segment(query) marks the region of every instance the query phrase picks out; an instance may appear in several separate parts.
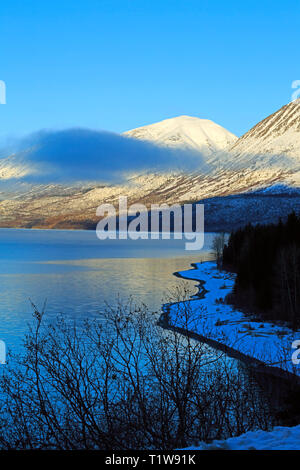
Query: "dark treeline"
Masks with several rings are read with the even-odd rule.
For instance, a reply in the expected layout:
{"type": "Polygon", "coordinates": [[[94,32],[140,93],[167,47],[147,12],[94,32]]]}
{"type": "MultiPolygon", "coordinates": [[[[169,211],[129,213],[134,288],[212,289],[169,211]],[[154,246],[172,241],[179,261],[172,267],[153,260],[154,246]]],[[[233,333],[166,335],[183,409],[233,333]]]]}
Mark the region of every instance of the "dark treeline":
{"type": "Polygon", "coordinates": [[[295,329],[300,328],[300,219],[293,211],[285,222],[279,221],[278,224],[258,225],[254,226],[250,224],[232,233],[223,251],[223,267],[237,273],[235,284],[230,301],[253,312],[259,313],[264,320],[285,321],[295,329]]]}

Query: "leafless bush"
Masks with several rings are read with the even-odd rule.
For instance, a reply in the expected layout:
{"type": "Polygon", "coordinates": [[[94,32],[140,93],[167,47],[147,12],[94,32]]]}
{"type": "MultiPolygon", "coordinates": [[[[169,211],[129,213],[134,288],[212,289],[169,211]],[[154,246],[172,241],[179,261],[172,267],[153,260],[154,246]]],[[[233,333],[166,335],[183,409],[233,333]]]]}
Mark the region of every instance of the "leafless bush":
{"type": "Polygon", "coordinates": [[[265,428],[269,422],[268,410],[253,386],[249,387],[246,375],[235,362],[229,360],[221,353],[217,353],[204,344],[174,330],[165,330],[158,326],[155,318],[145,307],[136,308],[131,304],[121,304],[116,308],[107,310],[105,316],[78,326],[68,323],[60,316],[54,324],[47,324],[44,315],[35,310],[33,324],[26,337],[24,354],[10,358],[0,382],[2,406],[0,417],[0,447],[7,449],[152,449],[168,449],[182,447],[201,440],[208,440],[231,436],[259,427],[265,428]]]}
{"type": "Polygon", "coordinates": [[[216,260],[217,266],[220,269],[222,266],[222,261],[223,251],[226,241],[226,237],[224,232],[221,233],[216,235],[215,234],[212,245],[212,252],[216,260]]]}

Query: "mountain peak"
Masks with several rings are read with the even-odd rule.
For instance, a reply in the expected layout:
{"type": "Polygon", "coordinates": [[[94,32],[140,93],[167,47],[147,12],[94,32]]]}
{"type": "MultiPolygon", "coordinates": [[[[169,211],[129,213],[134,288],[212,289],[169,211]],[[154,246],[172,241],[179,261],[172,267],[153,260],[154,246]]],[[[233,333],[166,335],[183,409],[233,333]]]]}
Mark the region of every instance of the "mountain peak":
{"type": "Polygon", "coordinates": [[[160,146],[189,148],[210,155],[217,151],[223,150],[234,143],[237,139],[236,136],[222,127],[210,120],[186,115],[182,115],[164,120],[159,122],[134,129],[123,134],[128,137],[152,142],[160,146]]]}

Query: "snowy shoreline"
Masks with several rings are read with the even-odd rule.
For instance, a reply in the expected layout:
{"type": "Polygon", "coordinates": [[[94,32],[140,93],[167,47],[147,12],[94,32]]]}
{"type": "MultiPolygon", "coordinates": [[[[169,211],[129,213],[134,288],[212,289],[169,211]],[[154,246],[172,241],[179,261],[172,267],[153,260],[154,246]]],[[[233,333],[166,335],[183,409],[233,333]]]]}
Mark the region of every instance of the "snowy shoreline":
{"type": "Polygon", "coordinates": [[[225,440],[215,440],[211,443],[200,442],[196,447],[188,447],[182,450],[195,450],[199,451],[204,450],[278,450],[300,450],[300,425],[297,426],[291,427],[276,426],[270,431],[256,430],[258,431],[250,431],[239,436],[229,438],[225,440]]]}
{"type": "Polygon", "coordinates": [[[300,381],[300,365],[292,364],[292,342],[296,339],[300,339],[300,332],[294,332],[287,327],[261,321],[257,321],[231,305],[224,303],[224,297],[233,290],[235,275],[226,271],[219,271],[213,261],[192,264],[192,269],[173,273],[178,277],[187,280],[197,281],[198,293],[187,300],[166,304],[162,308],[163,312],[159,322],[161,326],[167,329],[176,329],[181,333],[203,342],[216,349],[224,351],[228,356],[233,357],[253,366],[259,371],[284,378],[300,381]],[[190,318],[188,328],[177,312],[183,309],[187,310],[190,318]]]}
{"type": "MultiPolygon", "coordinates": [[[[291,344],[296,339],[300,339],[300,332],[294,332],[287,327],[259,321],[232,306],[223,302],[226,295],[232,291],[235,279],[235,274],[217,270],[215,261],[207,261],[200,263],[193,264],[191,269],[173,274],[178,277],[185,280],[195,281],[199,292],[186,300],[163,305],[163,312],[160,319],[160,325],[167,329],[175,329],[182,334],[186,335],[224,352],[229,356],[239,360],[255,368],[256,372],[260,372],[265,375],[280,377],[285,380],[295,380],[300,383],[300,365],[293,365],[291,344]],[[188,329],[182,312],[187,312],[191,316],[188,329]]],[[[256,430],[223,440],[215,440],[211,443],[199,442],[196,446],[188,447],[183,450],[194,450],[198,451],[209,450],[300,450],[299,438],[300,424],[293,427],[277,426],[270,431],[256,430]]]]}

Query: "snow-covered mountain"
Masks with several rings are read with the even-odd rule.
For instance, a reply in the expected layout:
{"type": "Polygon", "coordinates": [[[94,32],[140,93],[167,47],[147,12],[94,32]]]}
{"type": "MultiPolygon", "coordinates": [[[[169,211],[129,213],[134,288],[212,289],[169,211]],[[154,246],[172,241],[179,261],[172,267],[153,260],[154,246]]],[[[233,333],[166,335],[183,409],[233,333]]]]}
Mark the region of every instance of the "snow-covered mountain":
{"type": "Polygon", "coordinates": [[[221,126],[208,119],[202,119],[184,115],[169,119],[149,125],[141,127],[125,132],[123,135],[137,139],[151,142],[161,146],[189,148],[200,152],[208,156],[218,151],[223,150],[231,146],[239,139],[233,134],[221,126]]]}
{"type": "MultiPolygon", "coordinates": [[[[62,177],[59,181],[39,180],[40,160],[43,156],[42,145],[29,164],[30,151],[23,151],[21,160],[17,154],[0,161],[0,226],[59,228],[91,228],[97,223],[96,208],[103,203],[118,204],[118,195],[126,195],[131,203],[142,203],[148,206],[153,203],[181,204],[192,201],[206,200],[207,216],[212,231],[214,226],[214,213],[219,223],[230,220],[235,225],[247,219],[247,209],[243,198],[229,202],[227,196],[260,191],[254,198],[251,207],[252,220],[255,220],[255,208],[262,197],[276,217],[287,211],[287,206],[277,207],[278,195],[284,193],[284,197],[296,198],[294,193],[284,188],[300,187],[300,104],[290,103],[255,126],[240,139],[211,121],[183,116],[129,131],[122,137],[107,138],[102,156],[103,166],[98,159],[98,150],[94,151],[92,160],[87,159],[82,139],[76,135],[76,145],[57,145],[56,136],[52,136],[49,156],[46,168],[54,169],[50,163],[60,164],[65,149],[67,155],[60,173],[62,177]],[[156,160],[166,157],[164,148],[169,149],[167,163],[175,156],[202,156],[207,164],[204,172],[202,165],[190,171],[167,170],[168,164],[162,172],[146,167],[152,156],[152,152],[157,151],[156,160]],[[134,161],[141,165],[137,171],[129,173],[119,182],[104,183],[96,176],[109,172],[110,167],[118,167],[116,160],[124,168],[123,156],[128,154],[128,149],[134,153],[134,161]],[[76,162],[80,180],[71,180],[66,177],[76,162]],[[89,165],[93,180],[84,179],[83,175],[89,165]],[[271,198],[274,191],[277,199],[269,204],[266,197],[271,198]],[[75,148],[83,150],[84,157],[83,162],[75,148]],[[230,217],[225,210],[230,202],[230,217]],[[122,141],[121,153],[118,138],[122,141]],[[110,150],[114,144],[114,153],[110,150]],[[77,156],[74,163],[74,151],[77,156]],[[151,141],[146,146],[142,143],[151,141]]],[[[269,209],[262,204],[263,210],[258,213],[263,214],[269,209]]]]}

